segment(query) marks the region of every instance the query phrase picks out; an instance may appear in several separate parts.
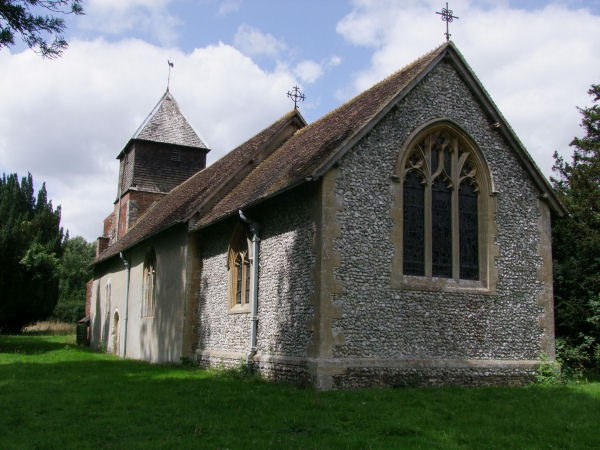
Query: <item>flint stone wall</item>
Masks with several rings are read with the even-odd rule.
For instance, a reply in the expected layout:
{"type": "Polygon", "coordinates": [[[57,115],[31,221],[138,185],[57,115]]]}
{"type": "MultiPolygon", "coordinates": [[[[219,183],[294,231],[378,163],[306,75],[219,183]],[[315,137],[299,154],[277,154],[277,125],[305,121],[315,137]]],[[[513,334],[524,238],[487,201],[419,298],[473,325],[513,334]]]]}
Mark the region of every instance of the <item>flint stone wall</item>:
{"type": "MultiPolygon", "coordinates": [[[[542,262],[539,252],[540,236],[538,224],[541,215],[537,190],[511,150],[490,124],[472,93],[448,63],[440,63],[366,136],[340,162],[335,194],[344,205],[336,217],[342,231],[334,246],[342,261],[333,273],[343,286],[343,294],[335,294],[334,303],[342,307],[342,318],[333,321],[335,332],[344,335],[344,343],[333,348],[334,358],[418,359],[423,360],[468,359],[535,360],[539,355],[543,331],[537,322],[544,310],[536,301],[543,287],[536,274],[542,262]],[[390,179],[402,145],[412,132],[428,120],[449,118],[467,131],[482,152],[490,168],[497,193],[495,219],[498,233],[495,241],[501,253],[493,262],[499,275],[494,296],[464,292],[437,292],[391,289],[390,284],[391,270],[395,243],[391,241],[393,196],[390,179]]],[[[356,385],[351,379],[376,377],[376,371],[368,370],[369,374],[347,370],[347,383],[340,375],[335,382],[339,386],[356,385]]],[[[515,375],[529,377],[531,372],[516,370],[515,375]]],[[[388,369],[382,369],[381,376],[391,377],[388,369]]],[[[440,373],[451,383],[457,378],[440,373]]],[[[498,376],[508,376],[505,369],[498,376]]]]}
{"type": "MultiPolygon", "coordinates": [[[[339,162],[335,184],[336,204],[344,205],[335,218],[341,232],[332,245],[341,258],[332,275],[341,283],[343,293],[333,294],[332,303],[341,309],[341,317],[332,319],[332,332],[341,343],[333,344],[331,357],[340,363],[330,371],[331,388],[353,388],[371,385],[508,384],[527,382],[535,373],[534,361],[539,357],[544,330],[539,323],[545,309],[537,303],[545,285],[538,275],[543,262],[540,252],[540,223],[542,216],[537,189],[497,130],[492,127],[474,95],[449,64],[440,63],[354,147],[339,162]],[[500,253],[490,262],[498,276],[491,293],[428,291],[391,288],[392,267],[395,244],[392,240],[392,174],[402,146],[414,130],[434,119],[449,119],[461,126],[474,140],[490,168],[496,194],[494,200],[495,243],[500,253]]],[[[317,258],[314,253],[316,196],[313,187],[299,188],[246,213],[261,223],[258,323],[258,353],[253,366],[267,378],[313,384],[321,363],[319,357],[307,358],[307,349],[315,344],[311,323],[315,311],[310,299],[316,288],[311,274],[317,258]]],[[[228,246],[238,218],[226,220],[202,232],[202,281],[198,292],[197,357],[201,365],[233,367],[248,353],[250,314],[227,314],[229,275],[226,266],[228,246]]]]}
{"type": "MultiPolygon", "coordinates": [[[[244,211],[246,215],[261,224],[258,295],[257,357],[283,356],[296,358],[305,356],[313,336],[307,325],[315,313],[311,298],[315,287],[311,272],[315,262],[313,244],[315,233],[314,212],[315,202],[314,185],[294,190],[253,210],[244,211]]],[[[199,306],[197,330],[198,342],[196,351],[200,363],[205,366],[214,366],[222,363],[227,367],[235,366],[248,353],[250,336],[250,313],[228,314],[229,274],[226,266],[229,244],[235,227],[240,220],[236,217],[217,224],[204,231],[200,240],[202,248],[202,271],[200,287],[197,296],[199,306]]],[[[255,365],[267,378],[297,380],[304,377],[305,368],[299,368],[293,364],[289,365],[256,361],[255,365]]]]}

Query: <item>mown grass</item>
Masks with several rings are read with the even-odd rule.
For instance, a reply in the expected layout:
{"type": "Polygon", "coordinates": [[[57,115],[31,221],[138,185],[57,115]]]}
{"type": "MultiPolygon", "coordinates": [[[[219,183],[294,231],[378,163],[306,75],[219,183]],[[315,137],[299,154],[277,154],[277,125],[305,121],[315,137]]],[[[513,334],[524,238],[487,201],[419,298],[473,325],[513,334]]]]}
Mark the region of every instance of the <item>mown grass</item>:
{"type": "Polygon", "coordinates": [[[73,336],[0,336],[0,448],[411,448],[600,448],[600,382],[569,385],[483,388],[373,389],[354,391],[320,392],[264,382],[255,378],[243,378],[181,366],[154,365],[118,358],[76,347],[73,336]]]}

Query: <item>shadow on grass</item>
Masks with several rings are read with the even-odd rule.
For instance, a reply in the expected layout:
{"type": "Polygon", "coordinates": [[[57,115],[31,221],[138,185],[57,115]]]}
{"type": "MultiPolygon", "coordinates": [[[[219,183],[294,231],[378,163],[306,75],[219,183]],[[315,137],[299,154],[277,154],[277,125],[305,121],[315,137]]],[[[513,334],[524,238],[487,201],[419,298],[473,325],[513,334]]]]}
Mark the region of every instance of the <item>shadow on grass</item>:
{"type": "Polygon", "coordinates": [[[58,335],[54,337],[45,336],[45,339],[40,339],[39,335],[26,333],[22,335],[0,335],[0,353],[29,354],[28,355],[45,353],[61,349],[68,345],[74,345],[74,338],[72,339],[63,335],[58,335]],[[67,342],[72,341],[73,343],[67,342]]]}
{"type": "MultiPolygon", "coordinates": [[[[192,447],[243,448],[383,448],[414,447],[437,448],[484,447],[488,448],[559,447],[599,448],[597,428],[600,418],[600,385],[504,387],[489,388],[372,389],[357,391],[320,392],[256,380],[217,375],[199,369],[170,365],[153,365],[131,360],[120,360],[104,354],[84,352],[74,346],[46,347],[47,351],[55,351],[53,362],[36,363],[25,354],[21,360],[0,364],[0,403],[5,414],[0,414],[0,448],[115,448],[188,448],[192,447]]],[[[34,355],[34,343],[29,342],[30,350],[34,355]]]]}

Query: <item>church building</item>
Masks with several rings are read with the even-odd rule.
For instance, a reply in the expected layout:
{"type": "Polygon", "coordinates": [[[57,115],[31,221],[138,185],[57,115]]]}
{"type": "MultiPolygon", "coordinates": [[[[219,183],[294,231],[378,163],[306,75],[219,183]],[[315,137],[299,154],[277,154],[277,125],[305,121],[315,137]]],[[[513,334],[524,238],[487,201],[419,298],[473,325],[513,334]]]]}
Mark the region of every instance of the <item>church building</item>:
{"type": "Polygon", "coordinates": [[[293,381],[323,389],[389,385],[489,384],[526,382],[534,375],[541,355],[554,359],[554,327],[552,281],[551,218],[566,212],[535,163],[453,43],[448,41],[309,125],[294,109],[206,168],[207,145],[194,132],[168,90],[121,152],[117,197],[98,243],[90,305],[90,337],[92,346],[125,357],[160,363],[190,359],[205,367],[248,365],[268,379],[293,381]]]}

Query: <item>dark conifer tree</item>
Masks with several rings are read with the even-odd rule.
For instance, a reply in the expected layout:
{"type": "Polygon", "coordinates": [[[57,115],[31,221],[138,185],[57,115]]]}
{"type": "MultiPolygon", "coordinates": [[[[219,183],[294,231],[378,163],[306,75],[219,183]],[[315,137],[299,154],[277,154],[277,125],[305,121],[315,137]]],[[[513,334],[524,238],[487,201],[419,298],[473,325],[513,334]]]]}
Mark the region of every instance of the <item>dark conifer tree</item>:
{"type": "Polygon", "coordinates": [[[554,283],[556,328],[559,344],[563,347],[563,356],[569,363],[581,366],[600,365],[600,84],[594,84],[588,92],[593,97],[593,106],[579,109],[582,115],[582,127],[585,131],[585,137],[575,138],[570,144],[574,149],[571,163],[567,162],[556,153],[554,170],[559,176],[552,179],[554,187],[569,210],[568,217],[555,219],[553,227],[554,283]]]}
{"type": "Polygon", "coordinates": [[[60,225],[60,207],[54,208],[48,199],[44,183],[35,198],[31,173],[19,180],[17,174],[3,175],[0,184],[0,257],[0,332],[18,332],[26,325],[49,316],[57,302],[58,296],[59,263],[63,248],[63,231],[60,225]]]}

